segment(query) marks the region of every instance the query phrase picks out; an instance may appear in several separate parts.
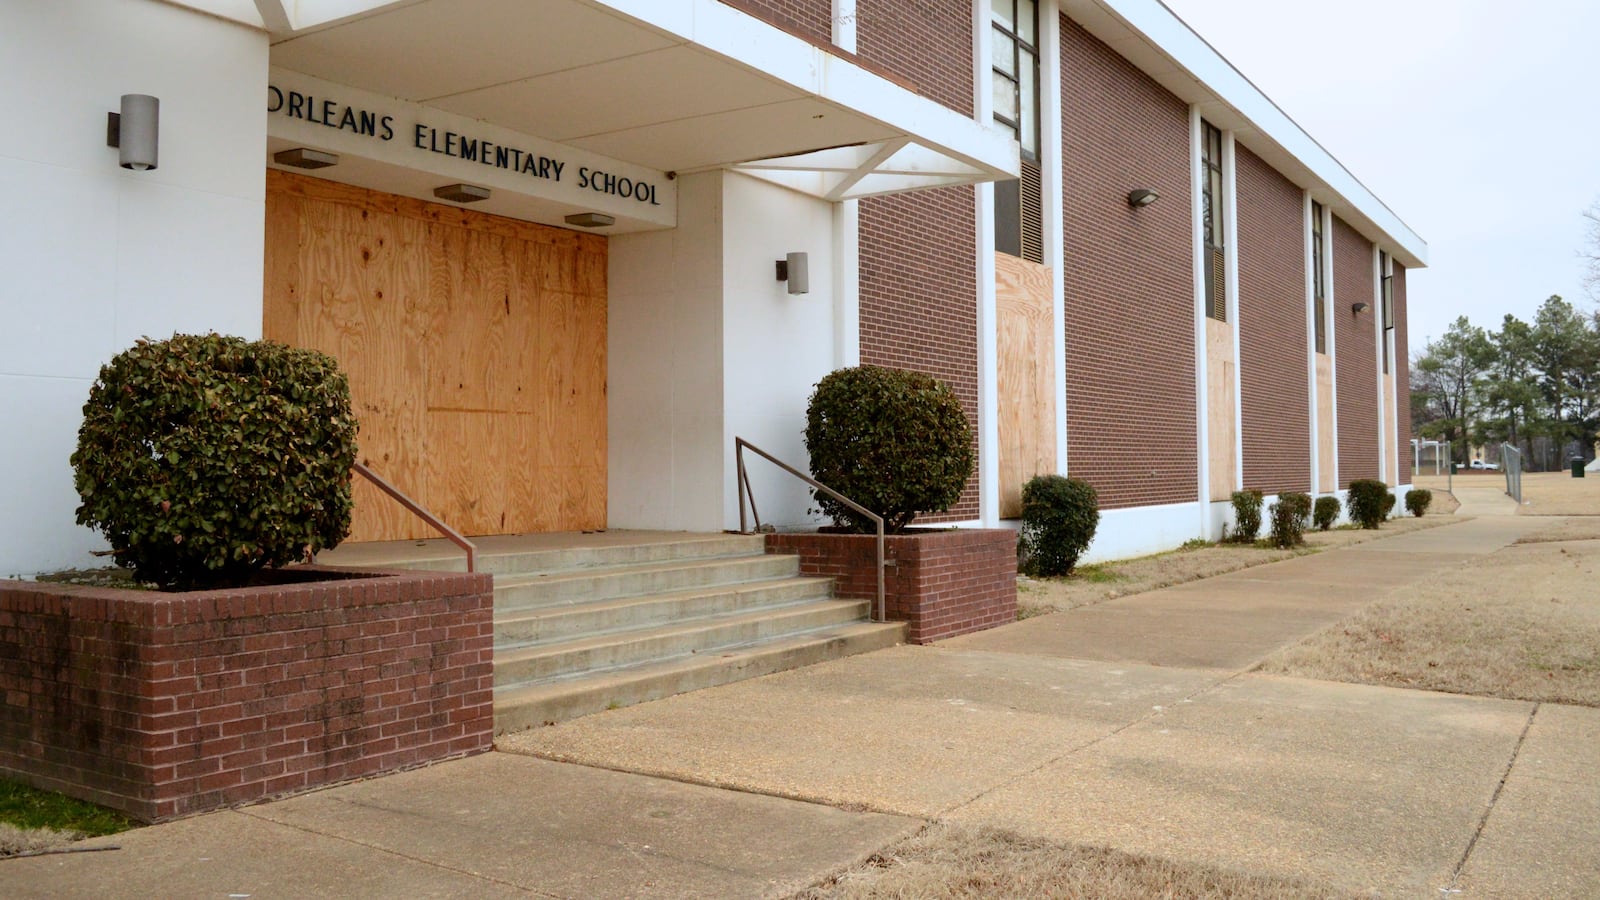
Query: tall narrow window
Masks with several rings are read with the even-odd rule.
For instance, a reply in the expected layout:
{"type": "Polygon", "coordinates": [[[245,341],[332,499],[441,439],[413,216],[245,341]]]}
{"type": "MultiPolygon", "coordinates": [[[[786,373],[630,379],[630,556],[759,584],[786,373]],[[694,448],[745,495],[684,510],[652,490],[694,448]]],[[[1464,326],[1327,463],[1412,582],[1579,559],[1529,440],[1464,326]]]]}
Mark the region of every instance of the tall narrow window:
{"type": "Polygon", "coordinates": [[[1391,336],[1395,326],[1393,302],[1393,285],[1392,260],[1386,252],[1380,251],[1381,299],[1383,328],[1381,337],[1383,364],[1383,374],[1389,374],[1391,369],[1392,345],[1391,336]]]}
{"type": "Polygon", "coordinates": [[[1313,272],[1314,322],[1313,328],[1315,352],[1325,354],[1327,350],[1326,336],[1327,274],[1325,269],[1324,228],[1323,230],[1324,208],[1320,203],[1312,202],[1312,259],[1311,263],[1313,272]]]}
{"type": "Polygon", "coordinates": [[[1202,121],[1203,137],[1203,181],[1202,188],[1203,212],[1205,315],[1221,321],[1227,321],[1225,281],[1226,277],[1225,248],[1226,235],[1224,229],[1225,215],[1222,170],[1222,136],[1220,131],[1209,123],[1202,121]]]}
{"type": "Polygon", "coordinates": [[[1042,191],[1040,161],[1039,64],[1039,33],[1036,0],[990,0],[993,44],[991,82],[994,121],[1014,133],[1021,149],[1021,179],[995,184],[996,250],[1039,263],[1043,263],[1042,216],[1042,191]]]}

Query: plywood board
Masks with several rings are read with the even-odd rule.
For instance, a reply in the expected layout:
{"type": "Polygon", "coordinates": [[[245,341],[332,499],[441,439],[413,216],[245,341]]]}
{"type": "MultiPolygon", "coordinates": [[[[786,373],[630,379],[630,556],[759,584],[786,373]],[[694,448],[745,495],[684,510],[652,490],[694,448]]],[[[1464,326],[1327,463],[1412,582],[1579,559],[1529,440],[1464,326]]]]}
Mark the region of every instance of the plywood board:
{"type": "Polygon", "coordinates": [[[1231,324],[1207,317],[1206,322],[1209,493],[1211,501],[1226,501],[1239,486],[1236,478],[1238,425],[1235,413],[1235,372],[1237,357],[1231,324]]]}
{"type": "MultiPolygon", "coordinates": [[[[455,528],[472,535],[604,528],[606,512],[606,243],[604,238],[489,216],[270,170],[268,184],[264,329],[268,337],[323,350],[338,358],[349,376],[360,427],[360,459],[455,528]]],[[[429,527],[358,479],[351,540],[431,538],[429,527]]]]}
{"type": "Polygon", "coordinates": [[[1384,443],[1384,448],[1387,482],[1391,486],[1398,486],[1398,451],[1399,439],[1395,436],[1397,425],[1396,414],[1397,404],[1395,375],[1391,372],[1384,376],[1384,402],[1382,414],[1385,425],[1383,432],[1390,437],[1384,443]]]}
{"type": "Polygon", "coordinates": [[[996,253],[996,318],[998,363],[1000,514],[1004,519],[1021,516],[1021,494],[1024,484],[1035,475],[1056,472],[1056,418],[1054,333],[1051,270],[1008,254],[996,253]]]}
{"type": "Polygon", "coordinates": [[[1319,483],[1316,490],[1321,493],[1332,493],[1337,489],[1335,423],[1335,412],[1333,392],[1334,378],[1332,356],[1319,353],[1316,357],[1316,379],[1317,401],[1319,483]]]}

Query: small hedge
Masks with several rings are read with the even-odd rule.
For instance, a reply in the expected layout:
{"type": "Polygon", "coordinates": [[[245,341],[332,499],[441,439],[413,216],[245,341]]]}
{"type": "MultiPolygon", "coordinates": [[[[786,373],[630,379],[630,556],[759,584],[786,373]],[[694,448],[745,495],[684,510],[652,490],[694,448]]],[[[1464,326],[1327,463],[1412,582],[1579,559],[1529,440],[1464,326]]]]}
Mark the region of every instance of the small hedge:
{"type": "MultiPolygon", "coordinates": [[[[958,501],[973,470],[972,430],[959,401],[949,386],[923,373],[862,365],[830,373],[818,383],[808,405],[805,438],[812,474],[817,480],[884,518],[886,531],[900,532],[920,513],[946,510],[958,501]]],[[[863,533],[874,530],[871,522],[819,491],[814,496],[821,509],[840,527],[863,533]]]]}
{"type": "Polygon", "coordinates": [[[1286,492],[1279,495],[1278,499],[1270,508],[1270,540],[1273,546],[1281,548],[1288,548],[1304,543],[1304,528],[1312,512],[1312,499],[1308,494],[1297,492],[1286,492]]]}
{"type": "Polygon", "coordinates": [[[1234,525],[1232,531],[1227,533],[1226,540],[1238,543],[1254,543],[1260,530],[1263,495],[1259,490],[1234,491],[1230,497],[1234,513],[1234,525]]]}
{"type": "Polygon", "coordinates": [[[1384,519],[1391,518],[1397,501],[1396,496],[1392,493],[1386,492],[1382,501],[1382,511],[1384,519]]]}
{"type": "Polygon", "coordinates": [[[1328,495],[1316,498],[1313,509],[1313,523],[1320,531],[1328,531],[1339,516],[1341,508],[1340,500],[1336,496],[1328,495]]]}
{"type": "Polygon", "coordinates": [[[239,586],[261,567],[295,563],[336,545],[348,534],[351,510],[350,473],[355,457],[357,424],[352,414],[347,383],[332,357],[310,350],[215,335],[177,335],[166,341],[143,340],[106,363],[91,389],[71,462],[80,499],[76,521],[104,533],[119,563],[133,569],[137,578],[177,590],[239,586]]]}
{"type": "Polygon", "coordinates": [[[1392,508],[1393,502],[1392,496],[1383,482],[1371,479],[1357,479],[1349,484],[1347,504],[1351,519],[1357,524],[1366,529],[1378,529],[1386,515],[1385,498],[1389,498],[1387,507],[1392,508]]]}
{"type": "Polygon", "coordinates": [[[1427,489],[1414,488],[1407,491],[1405,498],[1405,508],[1415,517],[1423,517],[1431,505],[1432,495],[1431,491],[1427,489]]]}
{"type": "Polygon", "coordinates": [[[1077,561],[1092,541],[1100,518],[1097,494],[1093,487],[1083,480],[1056,475],[1040,475],[1027,482],[1022,493],[1023,506],[1019,548],[1025,574],[1044,577],[1069,575],[1074,569],[1077,561]]]}

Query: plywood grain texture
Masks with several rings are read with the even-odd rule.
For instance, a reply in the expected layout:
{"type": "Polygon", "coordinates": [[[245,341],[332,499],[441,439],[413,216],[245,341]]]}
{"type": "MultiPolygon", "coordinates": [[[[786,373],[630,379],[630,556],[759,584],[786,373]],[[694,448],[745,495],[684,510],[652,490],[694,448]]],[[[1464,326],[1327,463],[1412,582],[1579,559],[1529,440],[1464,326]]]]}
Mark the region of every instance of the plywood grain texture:
{"type": "Polygon", "coordinates": [[[1399,485],[1399,444],[1392,437],[1396,426],[1396,418],[1395,414],[1397,402],[1395,375],[1392,371],[1384,376],[1384,392],[1382,414],[1386,432],[1390,435],[1391,439],[1384,442],[1386,480],[1391,487],[1399,485]]]}
{"type": "Polygon", "coordinates": [[[1004,518],[1018,518],[1022,511],[1021,495],[1024,484],[1035,475],[1055,472],[1056,465],[1055,390],[1051,271],[1046,267],[1003,253],[996,253],[996,309],[999,415],[1000,514],[1004,518]]]}
{"type": "Polygon", "coordinates": [[[1335,418],[1335,407],[1333,395],[1334,376],[1332,355],[1317,353],[1315,362],[1316,372],[1318,439],[1317,451],[1319,472],[1317,490],[1321,493],[1331,493],[1337,490],[1335,418]]]}
{"type": "MultiPolygon", "coordinates": [[[[606,522],[606,240],[601,238],[274,171],[268,171],[264,323],[265,337],[322,350],[338,358],[350,378],[353,401],[361,421],[360,459],[452,526],[473,535],[603,528],[606,522]]],[[[434,537],[429,527],[358,478],[351,541],[434,537]]]]}
{"type": "Polygon", "coordinates": [[[1237,356],[1231,324],[1206,317],[1208,455],[1210,499],[1214,502],[1227,501],[1238,487],[1236,475],[1237,448],[1236,444],[1238,423],[1235,414],[1235,371],[1237,356]]]}

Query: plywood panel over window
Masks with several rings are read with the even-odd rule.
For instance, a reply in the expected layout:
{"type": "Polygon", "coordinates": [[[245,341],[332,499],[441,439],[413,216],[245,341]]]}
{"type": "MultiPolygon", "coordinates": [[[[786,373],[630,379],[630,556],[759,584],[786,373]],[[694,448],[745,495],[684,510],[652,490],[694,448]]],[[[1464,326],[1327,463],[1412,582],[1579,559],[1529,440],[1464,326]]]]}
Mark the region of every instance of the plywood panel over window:
{"type": "MultiPolygon", "coordinates": [[[[355,188],[273,170],[268,172],[264,336],[331,353],[348,373],[357,416],[361,417],[360,459],[453,526],[471,535],[604,528],[606,517],[606,240],[601,238],[355,188]]],[[[435,536],[427,526],[359,479],[351,540],[409,539],[435,536]]]]}
{"type": "Polygon", "coordinates": [[[1054,336],[1050,269],[1011,255],[996,253],[996,301],[999,415],[1000,514],[1007,519],[1021,517],[1023,485],[1034,476],[1056,471],[1054,336]]]}

